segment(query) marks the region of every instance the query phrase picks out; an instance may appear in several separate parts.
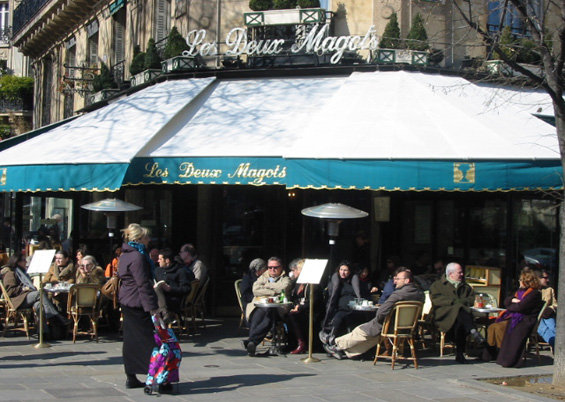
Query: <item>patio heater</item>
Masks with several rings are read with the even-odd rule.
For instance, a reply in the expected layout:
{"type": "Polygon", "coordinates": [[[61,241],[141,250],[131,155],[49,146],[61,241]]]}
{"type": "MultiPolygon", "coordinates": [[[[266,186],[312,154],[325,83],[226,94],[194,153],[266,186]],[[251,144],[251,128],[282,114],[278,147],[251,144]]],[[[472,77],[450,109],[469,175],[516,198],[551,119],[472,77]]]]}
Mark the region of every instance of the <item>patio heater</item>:
{"type": "Polygon", "coordinates": [[[114,231],[117,227],[117,219],[120,212],[124,212],[135,211],[143,209],[142,207],[114,198],[112,199],[106,199],[80,206],[84,209],[99,212],[103,212],[107,218],[107,225],[110,248],[110,260],[112,256],[112,244],[114,235],[114,231]]]}
{"type": "Polygon", "coordinates": [[[354,219],[367,217],[368,213],[340,203],[329,203],[306,208],[301,211],[303,215],[317,218],[325,220],[328,222],[328,227],[327,231],[329,236],[330,254],[328,266],[330,267],[330,273],[333,266],[333,258],[335,242],[339,232],[339,225],[343,219],[354,219]]]}

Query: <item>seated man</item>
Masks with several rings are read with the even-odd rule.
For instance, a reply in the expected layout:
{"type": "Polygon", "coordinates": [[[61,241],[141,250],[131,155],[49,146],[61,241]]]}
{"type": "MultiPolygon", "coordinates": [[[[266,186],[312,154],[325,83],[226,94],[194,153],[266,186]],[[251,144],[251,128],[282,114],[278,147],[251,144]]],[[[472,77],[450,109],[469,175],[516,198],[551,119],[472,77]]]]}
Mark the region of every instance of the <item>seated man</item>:
{"type": "MultiPolygon", "coordinates": [[[[277,257],[271,257],[267,263],[268,270],[255,281],[253,288],[254,301],[266,297],[280,297],[283,290],[289,296],[292,288],[292,281],[284,271],[282,261],[277,257]]],[[[249,335],[248,339],[243,341],[243,345],[250,356],[255,356],[256,347],[265,337],[273,325],[272,316],[267,308],[256,307],[253,301],[247,305],[246,312],[246,318],[249,324],[249,335]]]]}
{"type": "MultiPolygon", "coordinates": [[[[40,294],[33,284],[32,280],[27,273],[26,258],[23,253],[16,253],[10,257],[7,265],[2,267],[1,274],[3,283],[15,309],[32,307],[38,316],[40,308],[40,294]]],[[[44,293],[42,300],[44,315],[49,320],[56,320],[63,325],[69,325],[72,321],[62,315],[44,293]]],[[[44,325],[44,331],[48,332],[48,327],[44,325]]]]}
{"type": "Polygon", "coordinates": [[[166,323],[170,323],[174,320],[168,311],[180,311],[182,300],[184,296],[190,293],[191,289],[191,282],[195,277],[180,263],[175,260],[175,255],[171,249],[166,248],[159,251],[158,260],[159,266],[155,271],[156,278],[155,291],[157,295],[159,307],[163,313],[163,318],[166,323]]]}
{"type": "Polygon", "coordinates": [[[191,244],[186,244],[181,247],[179,255],[186,265],[187,269],[191,271],[194,274],[195,278],[199,280],[201,285],[203,285],[208,276],[207,268],[205,264],[198,258],[195,247],[191,244]]]}
{"type": "Polygon", "coordinates": [[[324,344],[324,349],[331,355],[340,360],[345,356],[349,358],[359,355],[365,352],[379,343],[383,323],[386,317],[392,310],[396,302],[401,301],[418,301],[423,302],[425,298],[423,292],[414,285],[412,273],[406,267],[399,267],[393,280],[397,288],[380,307],[377,311],[376,317],[370,321],[357,327],[351,332],[343,336],[334,339],[331,337],[321,339],[324,344]]]}
{"type": "Polygon", "coordinates": [[[450,332],[454,338],[456,349],[456,362],[466,365],[467,361],[464,355],[467,335],[471,334],[475,339],[479,345],[485,345],[485,340],[476,329],[474,322],[473,316],[470,309],[474,303],[474,292],[472,287],[465,282],[463,269],[459,264],[452,262],[447,265],[445,274],[438,280],[433,283],[430,288],[430,297],[433,308],[433,315],[439,330],[446,333],[450,332]]]}
{"type": "Polygon", "coordinates": [[[48,272],[43,279],[43,284],[48,283],[56,284],[57,283],[63,281],[67,282],[71,284],[75,282],[76,271],[76,267],[65,251],[57,251],[55,255],[55,261],[50,267],[48,272]]]}
{"type": "Polygon", "coordinates": [[[550,274],[546,269],[540,272],[536,271],[538,275],[540,283],[542,298],[543,301],[547,303],[547,306],[543,313],[541,320],[538,327],[538,333],[547,344],[548,342],[553,350],[555,343],[556,314],[557,306],[557,302],[554,289],[549,286],[550,274]]]}
{"type": "Polygon", "coordinates": [[[92,284],[103,285],[105,281],[105,273],[103,269],[99,266],[97,266],[97,263],[93,256],[87,255],[82,258],[82,259],[77,272],[76,281],[77,284],[92,284]]]}

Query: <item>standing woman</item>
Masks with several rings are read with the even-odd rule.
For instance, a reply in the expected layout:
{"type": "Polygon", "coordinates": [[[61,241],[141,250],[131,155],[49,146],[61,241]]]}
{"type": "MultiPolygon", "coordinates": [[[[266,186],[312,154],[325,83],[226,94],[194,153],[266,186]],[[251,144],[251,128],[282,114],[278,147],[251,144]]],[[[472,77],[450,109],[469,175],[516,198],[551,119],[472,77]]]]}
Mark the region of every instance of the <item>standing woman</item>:
{"type": "Polygon", "coordinates": [[[137,379],[136,374],[144,374],[148,372],[150,358],[155,344],[153,332],[154,328],[151,317],[158,309],[157,297],[153,288],[153,277],[147,247],[150,239],[148,229],[134,223],[122,230],[124,241],[118,267],[118,275],[122,281],[119,292],[119,300],[123,315],[123,359],[126,376],[126,388],[143,388],[145,384],[137,379]]]}

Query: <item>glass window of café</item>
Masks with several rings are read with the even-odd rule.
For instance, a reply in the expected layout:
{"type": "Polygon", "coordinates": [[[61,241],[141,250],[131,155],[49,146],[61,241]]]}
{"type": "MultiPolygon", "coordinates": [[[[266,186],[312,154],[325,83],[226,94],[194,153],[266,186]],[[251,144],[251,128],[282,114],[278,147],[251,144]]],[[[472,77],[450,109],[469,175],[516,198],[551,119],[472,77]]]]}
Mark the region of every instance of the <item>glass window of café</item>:
{"type": "Polygon", "coordinates": [[[23,200],[22,231],[23,238],[27,253],[30,254],[36,249],[46,247],[50,248],[61,249],[71,234],[73,222],[73,200],[69,198],[25,195],[23,200]]]}
{"type": "Polygon", "coordinates": [[[517,268],[520,269],[525,265],[538,269],[545,269],[549,271],[553,285],[557,285],[559,240],[559,227],[558,223],[559,215],[559,205],[558,201],[550,198],[544,199],[526,199],[522,198],[515,200],[513,204],[515,221],[515,225],[517,229],[516,242],[516,248],[518,265],[517,268]]]}

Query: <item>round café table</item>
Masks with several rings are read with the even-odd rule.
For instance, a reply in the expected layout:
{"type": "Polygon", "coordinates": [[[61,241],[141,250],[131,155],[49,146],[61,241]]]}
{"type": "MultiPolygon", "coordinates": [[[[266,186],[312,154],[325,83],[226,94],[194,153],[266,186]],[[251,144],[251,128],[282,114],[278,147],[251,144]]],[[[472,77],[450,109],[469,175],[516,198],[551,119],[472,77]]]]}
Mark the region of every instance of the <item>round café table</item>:
{"type": "Polygon", "coordinates": [[[277,324],[277,317],[286,315],[290,310],[293,304],[294,303],[289,302],[285,303],[273,303],[255,302],[254,305],[259,308],[265,308],[269,309],[269,314],[271,315],[272,325],[271,332],[273,336],[272,345],[269,350],[269,355],[274,356],[284,355],[284,353],[281,349],[279,340],[277,336],[276,328],[277,324]]]}

